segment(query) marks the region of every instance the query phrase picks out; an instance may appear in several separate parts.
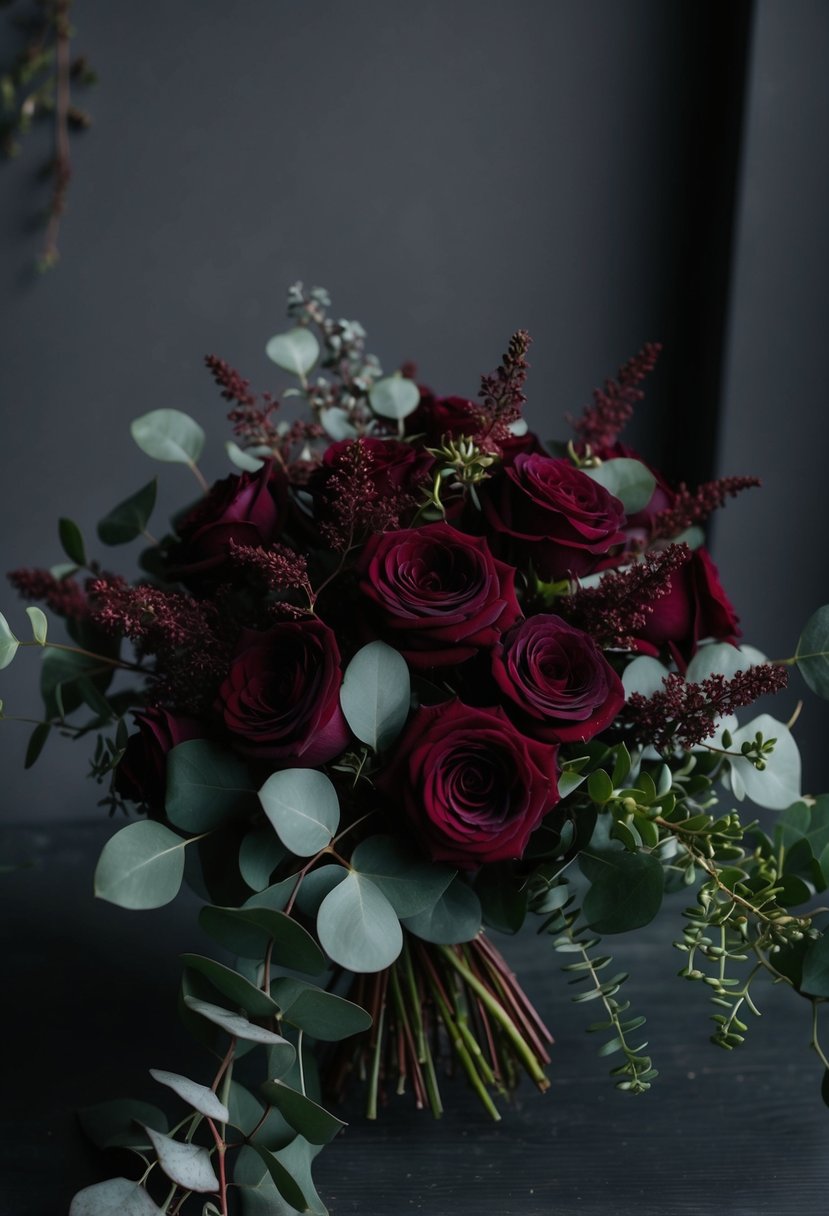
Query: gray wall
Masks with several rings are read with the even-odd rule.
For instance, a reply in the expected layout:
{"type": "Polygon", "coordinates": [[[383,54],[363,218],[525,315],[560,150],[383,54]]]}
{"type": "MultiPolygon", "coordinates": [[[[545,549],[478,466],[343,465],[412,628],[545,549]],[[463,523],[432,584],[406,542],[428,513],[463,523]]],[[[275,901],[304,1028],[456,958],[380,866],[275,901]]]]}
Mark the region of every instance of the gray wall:
{"type": "MultiPolygon", "coordinates": [[[[92,535],[99,516],[155,471],[128,439],[128,421],[151,407],[176,406],[196,415],[212,433],[207,471],[222,473],[223,409],[201,365],[202,355],[215,350],[264,388],[274,382],[262,346],[282,324],[285,287],[297,277],[329,287],[338,312],[362,320],[387,367],[415,357],[423,377],[445,392],[475,393],[478,375],[496,363],[510,332],[522,325],[534,334],[530,420],[545,436],[561,432],[564,413],[579,410],[593,386],[649,338],[668,345],[636,433],[654,456],[689,451],[689,479],[712,470],[762,473],[768,489],[729,506],[716,537],[716,554],[751,639],[779,654],[790,652],[803,618],[828,595],[821,525],[829,498],[816,431],[825,399],[822,346],[826,323],[827,6],[760,2],[754,23],[734,289],[727,295],[732,186],[727,161],[738,166],[743,35],[732,23],[734,66],[721,62],[726,12],[748,14],[750,6],[660,0],[473,0],[296,4],[287,0],[77,1],[78,43],[100,72],[101,86],[88,97],[96,126],[75,143],[75,171],[58,270],[38,281],[27,270],[37,245],[27,221],[42,200],[31,153],[0,171],[0,289],[3,405],[0,568],[58,561],[55,517],[69,513],[92,535]],[[730,298],[730,344],[723,348],[719,321],[730,298]],[[721,452],[715,452],[716,405],[723,404],[721,452]]],[[[6,722],[0,733],[5,820],[98,815],[77,748],[53,739],[35,771],[20,773],[26,728],[6,722]]],[[[35,713],[33,653],[25,653],[1,679],[7,713],[35,713]]],[[[168,509],[190,491],[186,472],[169,466],[162,476],[168,509]]],[[[819,753],[828,714],[812,700],[810,741],[819,753]]],[[[8,591],[1,603],[14,624],[23,610],[8,591]]]]}

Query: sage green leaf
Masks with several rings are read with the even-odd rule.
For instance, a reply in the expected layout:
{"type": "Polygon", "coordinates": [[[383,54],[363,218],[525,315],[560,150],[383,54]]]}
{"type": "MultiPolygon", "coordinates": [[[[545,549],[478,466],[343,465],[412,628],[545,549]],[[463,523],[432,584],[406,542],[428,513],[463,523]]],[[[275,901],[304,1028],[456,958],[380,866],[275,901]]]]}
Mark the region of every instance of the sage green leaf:
{"type": "Polygon", "coordinates": [[[117,545],[131,542],[144,532],[154,509],[157,493],[157,478],[153,478],[150,482],[112,509],[97,525],[97,534],[101,542],[108,545],[117,545]]]}
{"type": "Polygon", "coordinates": [[[147,1192],[138,1182],[118,1177],[88,1187],[77,1193],[72,1200],[69,1211],[69,1216],[160,1216],[162,1210],[156,1205],[147,1192]]]}
{"type": "MultiPolygon", "coordinates": [[[[242,905],[242,909],[255,908],[266,908],[275,911],[282,911],[287,905],[296,886],[298,876],[292,875],[285,879],[267,886],[249,897],[242,905]]],[[[280,849],[283,847],[275,836],[269,826],[267,830],[280,849]]]]}
{"type": "Polygon", "coordinates": [[[558,784],[558,794],[561,799],[565,798],[576,790],[586,779],[586,775],[578,772],[572,769],[563,769],[559,777],[558,784]]]}
{"type": "Polygon", "coordinates": [[[374,413],[382,417],[397,420],[403,420],[416,409],[420,400],[420,391],[415,381],[396,374],[379,380],[370,388],[368,396],[369,403],[374,413]]]}
{"type": "Polygon", "coordinates": [[[338,863],[324,865],[313,870],[303,877],[296,900],[298,906],[305,915],[315,917],[324,898],[332,889],[345,879],[348,873],[348,869],[338,863]]]}
{"type": "Polygon", "coordinates": [[[526,880],[516,875],[512,863],[506,862],[485,865],[479,870],[474,883],[474,889],[481,903],[482,912],[485,923],[501,932],[513,934],[519,931],[525,921],[528,905],[528,892],[526,880]]]}
{"type": "Polygon", "coordinates": [[[656,481],[652,472],[641,462],[631,458],[621,457],[607,460],[595,468],[587,468],[583,471],[621,501],[626,514],[631,515],[643,510],[649,502],[656,487],[656,481]]]}
{"type": "Polygon", "coordinates": [[[87,563],[83,538],[78,525],[66,517],[59,519],[58,527],[60,543],[67,557],[77,566],[86,566],[87,563]]]}
{"type": "Polygon", "coordinates": [[[339,824],[340,812],[336,790],[327,776],[317,770],[296,768],[273,773],[259,791],[259,799],[266,814],[283,844],[297,856],[312,856],[329,845],[339,824]]]}
{"type": "Polygon", "coordinates": [[[579,858],[580,869],[592,884],[583,902],[583,914],[590,927],[602,935],[625,932],[646,925],[655,917],[661,905],[664,891],[664,878],[662,866],[654,856],[649,853],[607,849],[593,852],[584,851],[579,858]]]}
{"type": "Polygon", "coordinates": [[[278,978],[271,984],[271,995],[283,1011],[283,1020],[296,1027],[316,1040],[336,1042],[369,1029],[373,1023],[370,1014],[355,1003],[315,986],[293,978],[278,978]]]}
{"type": "Polygon", "coordinates": [[[799,841],[805,841],[813,858],[819,859],[829,844],[829,795],[819,795],[811,806],[801,801],[795,803],[784,810],[775,826],[775,834],[777,845],[782,844],[788,853],[799,841]]]}
{"type": "Polygon", "coordinates": [[[213,1090],[178,1074],[158,1069],[150,1069],[150,1075],[160,1084],[170,1089],[194,1110],[214,1120],[225,1123],[229,1121],[229,1113],[228,1109],[213,1090]]]}
{"type": "Polygon", "coordinates": [[[181,463],[192,467],[198,460],[204,448],[205,432],[197,422],[184,412],[174,409],[156,409],[134,420],[130,428],[132,437],[139,448],[147,455],[162,462],[181,463]]]}
{"type": "Polygon", "coordinates": [[[266,1100],[278,1108],[287,1121],[311,1144],[328,1144],[346,1124],[303,1094],[278,1080],[264,1082],[261,1088],[266,1100]]]}
{"type": "Polygon", "coordinates": [[[668,669],[651,656],[641,655],[628,664],[622,674],[622,681],[627,700],[634,693],[639,693],[646,697],[650,696],[654,693],[662,690],[664,680],[669,674],[668,669]]]}
{"type": "Polygon", "coordinates": [[[390,965],[398,956],[402,947],[402,933],[397,915],[387,898],[373,882],[352,870],[344,880],[329,893],[322,902],[317,919],[317,930],[321,946],[333,960],[348,970],[359,973],[367,973],[379,971],[390,965]]]}
{"type": "Polygon", "coordinates": [[[224,996],[243,1009],[251,1017],[277,1017],[280,1011],[272,999],[243,976],[232,969],[207,957],[189,953],[185,953],[180,956],[184,965],[202,975],[224,996]]]}
{"type": "Polygon", "coordinates": [[[48,626],[48,621],[44,612],[38,606],[30,606],[26,608],[26,613],[29,618],[31,624],[34,641],[41,646],[45,644],[47,638],[48,626]]]}
{"type": "Polygon", "coordinates": [[[184,869],[184,849],[187,842],[160,823],[150,820],[143,820],[128,825],[115,834],[104,846],[94,875],[94,890],[97,897],[125,908],[144,909],[160,907],[174,899],[180,888],[184,869]]]}
{"type": "Polygon", "coordinates": [[[149,1147],[150,1142],[144,1129],[148,1125],[161,1132],[168,1131],[168,1122],[163,1112],[153,1105],[142,1101],[130,1099],[114,1099],[78,1110],[78,1118],[85,1136],[99,1149],[118,1147],[149,1147]]]}
{"type": "Polygon", "coordinates": [[[298,1212],[303,1213],[311,1210],[308,1202],[302,1190],[289,1171],[276,1155],[257,1143],[253,1143],[250,1147],[260,1156],[273,1183],[281,1196],[298,1212]]]}
{"type": "Polygon", "coordinates": [[[243,471],[252,472],[258,471],[262,466],[264,462],[261,458],[256,457],[241,448],[232,440],[225,441],[225,449],[232,464],[243,471]]]}
{"type": "Polygon", "coordinates": [[[297,1135],[285,1148],[278,1151],[277,1157],[301,1187],[309,1206],[309,1210],[317,1216],[328,1216],[328,1210],[316,1191],[311,1174],[311,1163],[320,1150],[318,1146],[311,1145],[304,1137],[297,1135]]]}
{"type": "Polygon", "coordinates": [[[737,672],[747,670],[752,666],[752,659],[736,647],[726,643],[712,643],[700,647],[689,663],[685,676],[688,682],[698,683],[715,674],[720,674],[730,680],[737,672]]]}
{"type": "Polygon", "coordinates": [[[268,887],[273,872],[280,863],[287,856],[287,852],[269,826],[251,830],[244,838],[240,847],[239,858],[239,869],[245,883],[258,893],[268,887]]]}
{"type": "Polygon", "coordinates": [[[597,769],[588,775],[587,784],[588,794],[593,802],[601,806],[605,805],[613,796],[613,783],[608,773],[603,769],[597,769]]]}
{"type": "Polygon", "coordinates": [[[421,939],[438,944],[456,944],[472,940],[480,930],[482,921],[482,911],[479,897],[463,878],[456,876],[433,907],[404,921],[404,927],[421,939]]]}
{"type": "Polygon", "coordinates": [[[271,338],[265,347],[265,353],[277,366],[301,379],[311,370],[317,361],[320,351],[319,344],[313,332],[308,327],[300,326],[271,338]]]}
{"type": "Polygon", "coordinates": [[[810,942],[804,953],[801,987],[803,991],[813,996],[829,998],[829,934],[824,934],[810,942]]]}
{"type": "Polygon", "coordinates": [[[49,723],[44,722],[37,725],[30,736],[27,746],[24,764],[24,768],[29,769],[36,763],[51,732],[51,727],[49,723]]]}
{"type": "Polygon", "coordinates": [[[350,420],[348,412],[340,407],[333,407],[320,410],[320,422],[326,432],[332,440],[339,441],[357,437],[358,432],[350,420]]]}
{"type": "MultiPolygon", "coordinates": [[[[289,1143],[295,1134],[294,1130],[274,1107],[265,1116],[265,1108],[256,1096],[236,1081],[232,1080],[228,1091],[229,1124],[243,1133],[246,1138],[251,1138],[254,1132],[256,1142],[272,1150],[283,1147],[289,1143]]],[[[239,1175],[234,1169],[234,1178],[239,1181],[239,1175]]]]}
{"type": "Polygon", "coordinates": [[[72,651],[48,648],[43,652],[40,681],[40,691],[44,702],[45,716],[63,718],[81,705],[84,699],[82,690],[79,686],[81,681],[93,682],[96,689],[101,692],[109,686],[113,672],[112,664],[72,651]]]}
{"type": "Polygon", "coordinates": [[[354,851],[350,862],[354,869],[372,881],[386,897],[400,918],[410,917],[433,907],[457,873],[453,868],[424,861],[400,838],[387,835],[375,835],[361,842],[354,851]]]}
{"type": "Polygon", "coordinates": [[[19,646],[19,642],[12,632],[4,615],[0,612],[0,670],[8,666],[13,661],[19,646]]]}
{"type": "Polygon", "coordinates": [[[801,634],[795,653],[796,664],[808,686],[819,696],[829,699],[829,605],[823,605],[809,619],[801,634]]]}
{"type": "Polygon", "coordinates": [[[267,907],[248,906],[241,908],[206,906],[199,913],[199,924],[214,940],[240,956],[259,960],[263,958],[269,942],[273,941],[272,958],[274,962],[288,969],[301,971],[307,974],[318,974],[326,969],[325,958],[313,937],[291,917],[267,907]]]}
{"type": "Polygon", "coordinates": [[[361,648],[348,665],[340,692],[340,703],[347,722],[356,737],[377,752],[385,750],[397,737],[404,725],[409,711],[411,696],[411,685],[408,667],[402,655],[382,641],[374,641],[361,648]]]}
{"type": "MultiPolygon", "coordinates": [[[[762,714],[746,725],[732,732],[733,738],[732,750],[739,751],[742,743],[753,740],[758,731],[767,739],[776,739],[773,752],[766,758],[765,770],[757,770],[750,761],[742,757],[731,758],[729,762],[732,775],[738,775],[742,791],[757,805],[768,809],[783,810],[801,797],[801,761],[796,741],[786,725],[767,714],[762,714]]],[[[735,798],[741,794],[734,788],[735,798]]]]}
{"type": "Polygon", "coordinates": [[[236,1037],[250,1042],[269,1045],[284,1044],[288,1041],[276,1033],[250,1022],[247,1018],[210,1003],[186,994],[182,998],[187,1007],[207,1020],[219,1026],[228,1033],[236,1037]]]}
{"type": "Polygon", "coordinates": [[[219,1190],[219,1181],[213,1169],[210,1155],[207,1149],[195,1144],[176,1140],[166,1135],[154,1131],[148,1127],[147,1131],[156,1153],[160,1167],[167,1177],[187,1190],[199,1193],[211,1193],[219,1190]]]}
{"type": "MultiPolygon", "coordinates": [[[[297,1210],[293,1205],[287,1203],[277,1189],[260,1156],[255,1150],[247,1145],[243,1145],[236,1157],[233,1167],[234,1184],[238,1188],[241,1205],[241,1216],[296,1216],[297,1210]]],[[[289,1142],[296,1135],[290,1128],[289,1142]]],[[[257,1143],[262,1143],[257,1135],[257,1143]]]]}
{"type": "Polygon", "coordinates": [[[252,804],[254,794],[247,765],[237,756],[206,739],[191,739],[172,748],[167,757],[167,779],[165,809],[170,822],[184,830],[195,833],[212,831],[252,804]]]}

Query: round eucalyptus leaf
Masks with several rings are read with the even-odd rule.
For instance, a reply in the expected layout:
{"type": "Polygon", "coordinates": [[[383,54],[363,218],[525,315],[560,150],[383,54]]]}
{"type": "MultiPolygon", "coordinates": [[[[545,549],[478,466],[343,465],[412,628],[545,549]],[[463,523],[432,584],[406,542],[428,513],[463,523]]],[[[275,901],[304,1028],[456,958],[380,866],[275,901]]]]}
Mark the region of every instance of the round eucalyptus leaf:
{"type": "Polygon", "coordinates": [[[197,422],[184,412],[174,409],[156,409],[134,420],[130,428],[132,437],[139,448],[150,457],[160,461],[192,465],[197,462],[204,448],[205,432],[197,422]]]}
{"type": "Polygon", "coordinates": [[[333,960],[348,970],[358,973],[369,973],[379,971],[390,965],[398,956],[402,947],[402,933],[398,918],[390,902],[374,883],[354,870],[322,900],[317,919],[317,930],[321,946],[333,960]]]}
{"type": "Polygon", "coordinates": [[[262,466],[264,462],[261,458],[251,455],[248,451],[244,450],[232,440],[225,441],[225,449],[229,459],[233,465],[243,471],[252,472],[257,472],[262,466]]]}
{"type": "Polygon", "coordinates": [[[229,1110],[219,1099],[213,1090],[178,1074],[158,1069],[150,1069],[150,1075],[160,1084],[169,1088],[193,1109],[209,1118],[225,1123],[229,1121],[229,1110]]]}
{"type": "Polygon", "coordinates": [[[804,953],[801,986],[803,991],[813,996],[829,998],[829,934],[824,934],[810,942],[804,953]]]}
{"type": "Polygon", "coordinates": [[[272,1080],[264,1083],[261,1087],[263,1094],[268,1102],[277,1107],[288,1122],[306,1139],[313,1144],[328,1144],[346,1124],[302,1093],[293,1089],[280,1080],[272,1080]]]}
{"type": "Polygon", "coordinates": [[[829,605],[824,605],[811,616],[799,639],[795,655],[797,666],[810,689],[821,697],[829,699],[829,605]]]}
{"type": "Polygon", "coordinates": [[[394,375],[378,380],[371,388],[368,395],[369,403],[374,413],[382,417],[400,421],[411,414],[418,406],[420,399],[420,391],[415,381],[398,375],[394,375]]]}
{"type": "Polygon", "coordinates": [[[188,842],[154,820],[143,820],[128,825],[115,834],[104,846],[95,871],[94,890],[97,897],[125,908],[148,909],[162,906],[174,899],[180,889],[184,870],[184,848],[188,842]]]}
{"type": "Polygon", "coordinates": [[[117,545],[131,542],[143,533],[155,506],[157,491],[157,477],[153,479],[132,495],[117,505],[98,523],[97,534],[102,543],[109,545],[117,545]]]}
{"type": "Polygon", "coordinates": [[[242,909],[205,906],[199,914],[199,924],[215,941],[243,957],[262,960],[269,942],[273,942],[272,953],[273,961],[281,966],[309,974],[320,974],[325,968],[325,958],[312,936],[294,920],[282,912],[268,907],[249,904],[242,909]]]}
{"type": "Polygon", "coordinates": [[[356,737],[376,751],[382,751],[392,743],[403,728],[409,711],[411,695],[410,675],[406,661],[395,649],[381,641],[374,641],[361,648],[348,665],[340,692],[340,701],[344,716],[356,737]]]}
{"type": "Polygon", "coordinates": [[[351,422],[347,411],[339,407],[332,407],[327,409],[323,409],[320,414],[320,422],[331,439],[338,441],[357,437],[358,432],[351,422]]]}
{"type": "Polygon", "coordinates": [[[185,953],[180,956],[185,966],[196,971],[207,979],[217,991],[241,1008],[251,1017],[275,1017],[279,1015],[279,1009],[273,1000],[264,992],[236,971],[212,959],[199,955],[185,953]]]}
{"type": "Polygon", "coordinates": [[[385,835],[376,835],[363,840],[354,851],[351,862],[355,870],[372,881],[388,899],[398,916],[402,918],[414,916],[435,905],[455,877],[456,871],[452,868],[422,861],[400,838],[385,835]]]}
{"type": "Polygon", "coordinates": [[[296,902],[302,912],[307,916],[316,917],[323,899],[332,889],[345,879],[348,873],[348,869],[339,863],[332,863],[317,868],[305,875],[300,886],[296,902]]]}
{"type": "Polygon", "coordinates": [[[302,326],[272,337],[266,345],[266,354],[277,366],[301,379],[312,369],[319,356],[319,344],[311,329],[302,326]]]}
{"type": "Polygon", "coordinates": [[[663,689],[663,681],[669,674],[668,669],[656,659],[650,656],[641,655],[628,664],[622,674],[622,682],[627,699],[635,692],[647,697],[663,689]]]}
{"type": "Polygon", "coordinates": [[[369,1029],[373,1023],[370,1014],[357,1004],[318,987],[293,978],[278,978],[271,984],[271,994],[283,1012],[283,1020],[296,1027],[314,1039],[335,1042],[369,1029]]]}
{"type": "Polygon", "coordinates": [[[167,1177],[187,1190],[199,1193],[211,1193],[219,1190],[219,1181],[213,1169],[210,1155],[207,1149],[195,1144],[173,1139],[148,1127],[147,1131],[156,1153],[160,1167],[167,1177]]]}
{"type": "Polygon", "coordinates": [[[251,1147],[260,1157],[265,1165],[268,1174],[282,1198],[298,1212],[307,1212],[311,1209],[303,1191],[292,1175],[290,1171],[280,1160],[277,1155],[257,1143],[253,1143],[251,1147]]]}
{"type": "Polygon", "coordinates": [[[165,809],[170,822],[184,830],[195,833],[212,831],[232,818],[252,800],[255,792],[252,787],[247,766],[239,757],[206,739],[192,739],[181,743],[171,749],[167,757],[167,776],[165,809]]]}
{"type": "Polygon", "coordinates": [[[13,661],[19,646],[19,642],[12,632],[4,615],[0,612],[0,669],[7,667],[13,661]]]}
{"type": "Polygon", "coordinates": [[[249,1042],[271,1045],[288,1043],[283,1037],[265,1028],[250,1022],[247,1018],[210,1003],[198,999],[186,993],[182,998],[187,1007],[207,1020],[220,1027],[228,1033],[249,1042]]]}
{"type": "Polygon", "coordinates": [[[337,793],[329,778],[316,769],[285,769],[272,775],[259,791],[259,799],[267,816],[284,845],[297,856],[312,856],[329,845],[338,826],[340,815],[337,793]]]}
{"type": "Polygon", "coordinates": [[[286,851],[269,826],[251,829],[242,841],[239,854],[239,867],[243,880],[253,891],[260,892],[268,887],[273,871],[286,856],[286,851]]]}
{"type": "Polygon", "coordinates": [[[590,926],[598,933],[609,934],[625,932],[646,925],[655,917],[661,906],[664,890],[664,874],[661,863],[649,853],[610,849],[593,851],[586,850],[579,857],[580,868],[591,884],[583,903],[583,914],[590,926]]]}
{"type": "Polygon", "coordinates": [[[751,658],[736,647],[726,643],[714,643],[701,646],[688,664],[685,677],[688,682],[698,683],[715,674],[721,674],[729,680],[739,671],[748,670],[752,665],[751,658]]]}
{"type": "Polygon", "coordinates": [[[732,732],[733,741],[730,750],[739,751],[742,743],[752,741],[759,730],[765,739],[776,739],[773,751],[765,760],[766,768],[758,771],[749,760],[742,757],[730,757],[733,793],[738,796],[732,780],[736,775],[742,792],[758,806],[776,810],[785,810],[801,798],[801,759],[796,742],[787,725],[763,713],[746,725],[732,732]]]}
{"type": "Polygon", "coordinates": [[[34,641],[40,645],[44,645],[47,639],[48,625],[48,621],[44,612],[38,606],[30,606],[26,608],[26,613],[29,618],[31,624],[34,641]]]}
{"type": "Polygon", "coordinates": [[[166,1117],[158,1107],[145,1102],[132,1099],[113,1099],[78,1110],[78,1118],[85,1135],[99,1149],[118,1147],[149,1147],[149,1140],[144,1129],[147,1124],[157,1131],[165,1132],[169,1129],[166,1117]]]}
{"type": "Polygon", "coordinates": [[[480,900],[475,892],[460,876],[456,876],[433,907],[412,917],[406,918],[403,923],[406,929],[423,940],[438,944],[457,944],[472,940],[480,930],[482,922],[482,912],[480,900]]]}
{"type": "Polygon", "coordinates": [[[77,1193],[72,1200],[69,1211],[69,1216],[160,1216],[161,1212],[147,1192],[138,1182],[118,1177],[88,1187],[77,1193]]]}
{"type": "Polygon", "coordinates": [[[652,472],[640,461],[624,457],[607,460],[597,467],[582,470],[622,502],[626,514],[631,515],[643,510],[650,500],[656,487],[656,481],[652,472]]]}
{"type": "MultiPolygon", "coordinates": [[[[255,1131],[257,1141],[272,1149],[282,1147],[291,1141],[295,1133],[277,1110],[271,1110],[263,1121],[264,1107],[257,1097],[237,1081],[232,1079],[228,1092],[229,1124],[243,1133],[246,1138],[250,1138],[255,1131]]],[[[237,1181],[243,1181],[235,1169],[234,1176],[237,1181]]],[[[261,1169],[253,1183],[261,1176],[261,1169]]],[[[293,1054],[291,1044],[286,1044],[293,1054]]],[[[257,1161],[257,1167],[261,1164],[257,1161]]]]}

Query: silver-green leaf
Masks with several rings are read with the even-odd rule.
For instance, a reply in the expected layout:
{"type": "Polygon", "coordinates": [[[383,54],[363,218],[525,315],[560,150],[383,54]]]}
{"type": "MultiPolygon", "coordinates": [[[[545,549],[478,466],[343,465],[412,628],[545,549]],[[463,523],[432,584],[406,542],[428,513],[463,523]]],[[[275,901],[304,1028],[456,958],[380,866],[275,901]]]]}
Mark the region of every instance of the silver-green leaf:
{"type": "Polygon", "coordinates": [[[398,918],[392,905],[376,884],[355,871],[351,871],[343,881],[330,891],[321,904],[317,919],[317,929],[320,943],[331,958],[348,970],[359,973],[369,973],[383,970],[397,958],[402,948],[402,932],[398,918]]]}
{"type": "Polygon", "coordinates": [[[125,908],[148,909],[162,906],[174,899],[180,888],[184,869],[184,849],[187,842],[160,823],[150,820],[144,820],[130,824],[121,830],[104,845],[95,873],[94,888],[97,897],[125,908]]]}
{"type": "Polygon", "coordinates": [[[48,627],[48,621],[44,612],[38,606],[30,606],[26,608],[26,613],[29,618],[31,624],[34,641],[41,646],[45,645],[47,637],[48,627]]]}
{"type": "Polygon", "coordinates": [[[313,769],[287,769],[270,776],[259,792],[259,798],[265,813],[283,844],[297,856],[312,856],[329,845],[339,824],[340,813],[337,793],[331,781],[325,774],[313,769]]]}
{"type": "Polygon", "coordinates": [[[594,468],[586,468],[582,470],[622,502],[625,512],[629,515],[644,509],[650,500],[656,487],[656,481],[652,472],[639,460],[623,457],[608,460],[594,468]]]}
{"type": "Polygon", "coordinates": [[[313,332],[306,327],[297,327],[285,333],[274,335],[266,345],[266,354],[277,366],[301,379],[312,369],[319,356],[319,344],[313,332]]]}
{"type": "Polygon", "coordinates": [[[348,665],[340,692],[340,701],[344,716],[356,737],[378,752],[388,747],[402,730],[409,712],[411,694],[410,675],[406,661],[395,649],[381,641],[373,641],[360,649],[348,665]]]}
{"type": "Polygon", "coordinates": [[[397,374],[378,380],[368,392],[369,403],[374,413],[382,417],[399,421],[411,414],[418,406],[420,399],[420,391],[415,381],[397,374]]]}
{"type": "Polygon", "coordinates": [[[160,1084],[170,1089],[193,1109],[209,1118],[225,1123],[229,1121],[229,1111],[213,1090],[178,1074],[158,1069],[150,1069],[150,1075],[160,1084]]]}
{"type": "Polygon", "coordinates": [[[4,615],[0,612],[0,669],[7,667],[13,661],[19,646],[19,641],[12,632],[4,615]]]}
{"type": "Polygon", "coordinates": [[[161,1170],[174,1182],[188,1190],[199,1193],[210,1193],[219,1191],[220,1184],[213,1168],[208,1150],[200,1145],[177,1140],[147,1127],[146,1129],[156,1153],[161,1170]]]}
{"type": "Polygon", "coordinates": [[[205,443],[205,432],[197,422],[184,412],[174,409],[156,409],[134,420],[131,424],[131,434],[138,447],[151,458],[164,462],[181,463],[192,466],[198,461],[205,443]]]}
{"type": "Polygon", "coordinates": [[[72,1200],[69,1211],[69,1216],[160,1216],[161,1212],[144,1188],[137,1182],[119,1176],[88,1187],[77,1193],[72,1200]]]}

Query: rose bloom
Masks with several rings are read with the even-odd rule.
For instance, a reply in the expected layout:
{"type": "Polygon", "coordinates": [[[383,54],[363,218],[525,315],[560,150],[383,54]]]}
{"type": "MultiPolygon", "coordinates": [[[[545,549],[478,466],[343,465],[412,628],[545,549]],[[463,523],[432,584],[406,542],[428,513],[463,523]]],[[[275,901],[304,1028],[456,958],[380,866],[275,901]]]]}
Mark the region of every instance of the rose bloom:
{"type": "MultiPolygon", "coordinates": [[[[406,434],[411,435],[423,435],[425,443],[434,447],[446,440],[458,439],[464,436],[474,436],[481,426],[479,404],[459,396],[437,397],[428,389],[421,389],[421,398],[419,406],[406,420],[406,434]]],[[[530,430],[498,443],[504,464],[510,463],[520,452],[544,452],[543,448],[537,436],[530,430]]]]}
{"type": "Polygon", "coordinates": [[[128,800],[144,804],[150,814],[157,815],[163,811],[166,794],[166,761],[168,752],[180,743],[205,736],[204,723],[195,718],[174,714],[164,708],[154,707],[132,714],[138,730],[129,736],[125,751],[116,769],[115,788],[119,795],[128,800]]]}
{"type": "Polygon", "coordinates": [[[716,566],[706,549],[700,548],[693,552],[689,561],[672,574],[668,594],[654,601],[654,606],[637,638],[637,650],[656,657],[667,644],[682,671],[701,640],[710,639],[735,644],[740,634],[739,619],[721,584],[716,566]]]}
{"type": "Polygon", "coordinates": [[[481,497],[485,516],[491,528],[506,541],[508,549],[531,563],[541,579],[550,580],[571,576],[580,577],[595,569],[603,555],[626,540],[623,531],[625,516],[621,502],[597,482],[566,460],[533,453],[521,453],[514,462],[482,487],[481,497]]]}
{"type": "Polygon", "coordinates": [[[506,710],[525,733],[546,741],[587,741],[610,725],[624,704],[625,696],[621,680],[591,637],[555,615],[540,614],[527,619],[508,633],[494,649],[492,659],[493,676],[507,701],[506,710]]]}
{"type": "Polygon", "coordinates": [[[457,664],[474,656],[480,648],[494,645],[503,630],[515,623],[521,615],[514,588],[515,570],[492,557],[485,538],[469,536],[442,522],[415,529],[379,534],[370,538],[363,550],[358,565],[360,591],[371,607],[371,624],[417,668],[457,664]]]}
{"type": "Polygon", "coordinates": [[[176,525],[179,541],[168,551],[172,575],[184,583],[214,580],[228,562],[230,540],[240,544],[266,547],[278,538],[285,523],[288,506],[288,487],[284,472],[270,461],[266,461],[260,470],[233,475],[215,483],[203,500],[196,504],[176,525]]]}
{"type": "Polygon", "coordinates": [[[445,861],[467,869],[493,861],[521,858],[531,834],[557,802],[556,748],[521,735],[500,707],[489,709],[471,708],[456,700],[415,710],[397,745],[390,765],[377,782],[379,788],[404,809],[416,829],[417,836],[434,861],[445,861]]]}
{"type": "Polygon", "coordinates": [[[251,757],[273,759],[299,766],[321,765],[337,756],[349,742],[349,732],[340,707],[339,694],[342,677],[339,651],[334,633],[319,619],[280,622],[264,632],[245,630],[218,695],[216,708],[232,736],[236,750],[251,757]]]}

